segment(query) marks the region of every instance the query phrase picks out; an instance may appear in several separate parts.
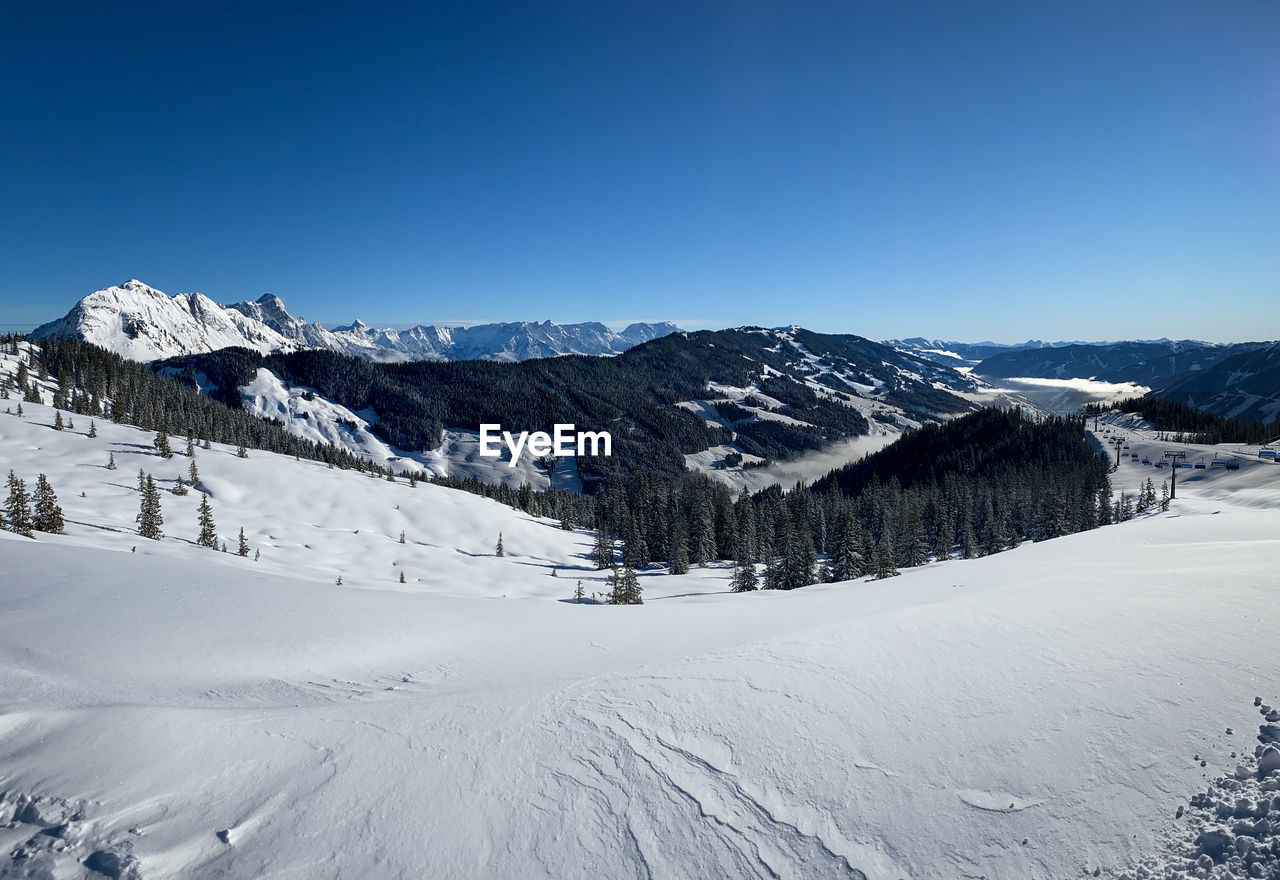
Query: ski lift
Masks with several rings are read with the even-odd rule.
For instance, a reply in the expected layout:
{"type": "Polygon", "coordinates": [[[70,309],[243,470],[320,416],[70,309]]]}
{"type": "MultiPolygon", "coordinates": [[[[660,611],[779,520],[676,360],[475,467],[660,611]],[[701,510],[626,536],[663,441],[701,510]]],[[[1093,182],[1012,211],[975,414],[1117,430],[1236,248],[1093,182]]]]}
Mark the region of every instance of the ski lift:
{"type": "Polygon", "coordinates": [[[1210,464],[1210,469],[1226,469],[1228,462],[1215,458],[1210,464]]]}
{"type": "Polygon", "coordinates": [[[1275,449],[1268,447],[1263,447],[1257,455],[1262,458],[1276,459],[1277,453],[1275,449]]]}
{"type": "Polygon", "coordinates": [[[1198,460],[1194,465],[1194,469],[1206,469],[1206,466],[1203,460],[1198,460]]]}
{"type": "Polygon", "coordinates": [[[1130,457],[1131,457],[1131,461],[1138,461],[1140,456],[1136,453],[1132,453],[1130,457]]]}
{"type": "Polygon", "coordinates": [[[1152,461],[1148,458],[1144,457],[1141,461],[1141,464],[1148,466],[1150,466],[1152,461]]]}
{"type": "Polygon", "coordinates": [[[1235,471],[1240,469],[1240,464],[1237,462],[1230,462],[1225,464],[1225,469],[1231,471],[1235,471]]]}

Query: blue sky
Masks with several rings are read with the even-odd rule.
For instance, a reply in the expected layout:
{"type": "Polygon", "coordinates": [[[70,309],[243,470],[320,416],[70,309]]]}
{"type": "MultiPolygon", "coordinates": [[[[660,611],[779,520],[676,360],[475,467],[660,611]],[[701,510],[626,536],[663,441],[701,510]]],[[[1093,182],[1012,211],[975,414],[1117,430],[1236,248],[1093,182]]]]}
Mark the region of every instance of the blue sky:
{"type": "Polygon", "coordinates": [[[30,325],[62,315],[85,292],[136,277],[169,292],[199,290],[224,303],[276,292],[293,312],[324,321],[669,319],[697,326],[800,324],[821,331],[970,340],[1190,337],[1220,340],[1280,338],[1280,4],[1272,0],[1031,3],[844,3],[311,4],[290,9],[226,5],[29,5],[8,10],[0,98],[6,132],[0,142],[0,324],[30,325]]]}

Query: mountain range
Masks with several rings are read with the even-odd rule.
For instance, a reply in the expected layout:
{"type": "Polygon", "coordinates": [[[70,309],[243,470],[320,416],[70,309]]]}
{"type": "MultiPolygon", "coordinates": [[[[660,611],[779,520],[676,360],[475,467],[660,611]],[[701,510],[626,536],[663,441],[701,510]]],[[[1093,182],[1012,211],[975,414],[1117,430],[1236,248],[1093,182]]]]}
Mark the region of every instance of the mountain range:
{"type": "MultiPolygon", "coordinates": [[[[847,334],[822,335],[791,327],[769,331],[745,327],[723,333],[774,333],[780,351],[811,372],[790,377],[889,404],[901,415],[910,411],[938,414],[962,411],[969,403],[944,398],[985,389],[1009,379],[1088,380],[1141,385],[1160,395],[1224,416],[1268,423],[1280,416],[1280,382],[1275,381],[1280,344],[1272,342],[1217,343],[1165,339],[1107,342],[968,343],[915,337],[878,342],[847,334]],[[820,340],[816,349],[807,348],[805,340],[820,340]]],[[[378,363],[473,360],[515,362],[568,355],[616,355],[655,339],[677,335],[673,357],[717,359],[697,334],[685,334],[672,323],[634,323],[618,333],[601,323],[506,322],[468,326],[419,325],[405,329],[373,327],[360,321],[332,328],[291,315],[279,297],[269,294],[252,301],[221,305],[198,293],[168,295],[135,279],[85,296],[62,318],[35,329],[32,339],[72,338],[102,346],[135,361],[150,362],[210,353],[227,348],[246,348],[264,355],[323,350],[378,363]]],[[[610,377],[622,389],[642,377],[610,377]]],[[[740,356],[765,363],[757,350],[740,356]]],[[[742,340],[735,336],[729,344],[737,348],[742,340]]],[[[781,451],[770,444],[770,457],[781,451]]]]}
{"type": "Polygon", "coordinates": [[[331,351],[260,352],[234,348],[153,362],[150,367],[233,406],[272,412],[292,434],[311,436],[330,412],[305,399],[308,393],[367,419],[371,433],[406,457],[424,459],[485,423],[498,423],[511,432],[549,430],[557,423],[573,424],[582,430],[610,430],[613,436],[612,458],[578,457],[577,466],[587,486],[613,474],[679,475],[691,464],[687,456],[703,456],[711,467],[737,468],[767,460],[787,460],[872,431],[882,434],[972,410],[985,385],[966,374],[860,336],[816,334],[802,328],[744,328],[669,334],[609,358],[572,356],[507,363],[479,361],[376,363],[331,351]],[[284,395],[292,401],[288,412],[279,406],[263,409],[266,398],[284,395]]]}
{"type": "Polygon", "coordinates": [[[267,294],[254,301],[222,305],[197,292],[168,295],[138,280],[98,290],[81,299],[63,318],[40,326],[30,334],[33,339],[68,337],[100,345],[133,360],[146,362],[240,346],[265,353],[312,349],[327,350],[380,362],[471,359],[513,361],[570,354],[613,355],[649,340],[680,330],[672,323],[633,323],[618,333],[598,322],[562,325],[551,322],[515,322],[457,326],[419,325],[406,330],[372,327],[360,321],[332,330],[289,313],[278,296],[267,294]]]}

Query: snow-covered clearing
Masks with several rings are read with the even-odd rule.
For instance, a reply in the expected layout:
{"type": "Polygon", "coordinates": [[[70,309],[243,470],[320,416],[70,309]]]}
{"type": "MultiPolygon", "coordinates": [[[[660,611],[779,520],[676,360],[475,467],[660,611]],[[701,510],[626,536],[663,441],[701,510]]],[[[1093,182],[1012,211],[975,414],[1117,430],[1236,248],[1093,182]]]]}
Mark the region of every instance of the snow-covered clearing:
{"type": "Polygon", "coordinates": [[[190,462],[153,453],[150,434],[98,420],[95,439],[79,415],[73,431],[54,432],[51,408],[27,404],[24,417],[0,414],[0,461],[28,481],[47,473],[67,514],[67,534],[31,540],[0,532],[0,876],[135,876],[144,878],[633,877],[1068,878],[1164,858],[1183,832],[1177,809],[1252,751],[1259,717],[1253,697],[1279,703],[1275,561],[1280,557],[1280,466],[1264,463],[1183,481],[1172,511],[978,560],[936,563],[883,582],[851,582],[784,593],[727,594],[723,567],[680,577],[643,573],[644,607],[581,606],[567,601],[580,577],[589,593],[605,589],[584,558],[591,540],[466,493],[381,480],[251,450],[247,460],[220,446],[195,454],[222,535],[230,544],[242,524],[261,561],[194,547],[196,494],[163,497],[166,539],[154,543],[132,534],[139,466],[168,485],[190,462]],[[508,555],[491,554],[500,530],[508,555]]]}
{"type": "Polygon", "coordinates": [[[478,431],[446,429],[441,444],[432,450],[405,451],[388,444],[370,429],[378,420],[377,413],[369,409],[353,411],[317,394],[313,389],[297,386],[287,386],[268,369],[259,368],[253,381],[239,389],[244,409],[258,417],[278,420],[289,433],[310,440],[337,446],[376,464],[396,470],[463,479],[473,477],[495,484],[500,483],[515,487],[525,483],[537,490],[581,491],[582,486],[575,459],[561,461],[551,474],[531,456],[523,456],[511,468],[509,450],[504,448],[501,458],[481,456],[478,431]]]}

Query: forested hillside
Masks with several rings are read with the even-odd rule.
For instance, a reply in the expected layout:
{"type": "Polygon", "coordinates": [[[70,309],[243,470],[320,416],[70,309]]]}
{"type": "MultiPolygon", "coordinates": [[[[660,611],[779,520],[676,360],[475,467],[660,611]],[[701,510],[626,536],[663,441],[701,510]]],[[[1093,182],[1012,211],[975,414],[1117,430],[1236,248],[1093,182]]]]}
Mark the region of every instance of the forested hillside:
{"type": "Polygon", "coordinates": [[[556,423],[574,424],[583,430],[609,430],[613,437],[613,457],[581,457],[578,467],[590,491],[604,479],[645,472],[672,479],[685,470],[683,455],[733,441],[746,454],[780,460],[842,438],[865,434],[869,426],[858,405],[910,413],[920,419],[972,409],[967,400],[935,387],[945,380],[967,390],[973,379],[860,337],[826,336],[800,331],[745,330],[671,334],[611,358],[573,356],[508,363],[474,361],[378,364],[329,352],[313,351],[265,355],[242,348],[158,362],[152,366],[233,405],[258,368],[266,368],[290,385],[304,386],[352,410],[372,409],[378,417],[373,430],[387,442],[405,450],[424,450],[440,444],[443,428],[477,429],[481,423],[498,423],[511,432],[548,430],[556,423]],[[759,390],[772,401],[723,425],[714,425],[674,404],[716,396],[709,386],[759,390]]]}
{"type": "Polygon", "coordinates": [[[1099,404],[1086,407],[1086,413],[1093,414],[1109,411],[1138,413],[1157,430],[1168,433],[1178,442],[1207,443],[1264,443],[1280,435],[1280,424],[1265,425],[1252,421],[1226,417],[1198,409],[1185,403],[1160,397],[1149,396],[1140,398],[1130,398],[1105,405],[1099,404]]]}

